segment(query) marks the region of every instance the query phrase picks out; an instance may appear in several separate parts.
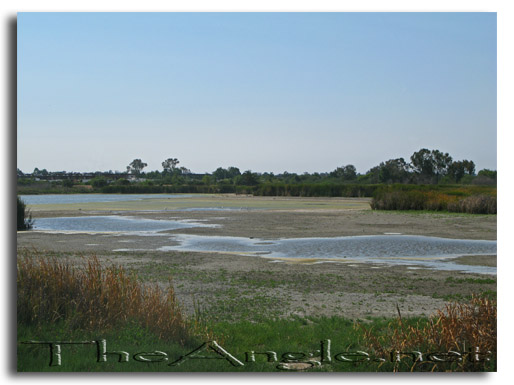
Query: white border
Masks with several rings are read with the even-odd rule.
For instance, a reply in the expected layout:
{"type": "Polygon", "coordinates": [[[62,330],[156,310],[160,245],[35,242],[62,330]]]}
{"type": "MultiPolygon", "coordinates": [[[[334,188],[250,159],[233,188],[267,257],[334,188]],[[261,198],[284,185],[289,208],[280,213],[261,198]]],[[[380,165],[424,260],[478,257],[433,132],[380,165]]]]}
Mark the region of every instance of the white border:
{"type": "MultiPolygon", "coordinates": [[[[467,383],[493,381],[504,377],[514,363],[508,355],[509,348],[513,342],[509,324],[512,314],[509,307],[511,289],[510,278],[512,254],[510,224],[513,212],[511,202],[512,181],[514,174],[510,168],[512,153],[510,131],[514,126],[512,118],[513,101],[512,92],[514,86],[512,73],[514,66],[512,50],[514,33],[513,2],[496,0],[483,1],[473,0],[464,1],[452,0],[412,1],[402,0],[382,1],[376,0],[363,2],[326,0],[308,1],[303,0],[289,1],[282,0],[240,1],[215,0],[169,1],[158,0],[132,1],[114,1],[104,0],[74,1],[54,0],[42,1],[30,0],[4,1],[1,6],[3,19],[1,40],[3,57],[2,64],[2,114],[4,121],[2,154],[13,154],[8,148],[12,143],[7,143],[7,107],[10,96],[7,91],[8,80],[7,35],[7,20],[20,11],[210,11],[390,11],[458,11],[498,12],[498,129],[499,209],[498,222],[499,288],[500,317],[498,326],[500,346],[498,368],[499,374],[472,376],[416,376],[415,381],[463,381],[467,383]]],[[[279,376],[221,376],[215,375],[198,377],[169,375],[150,378],[152,382],[212,381],[220,383],[241,381],[253,383],[268,381],[290,380],[296,382],[305,383],[319,380],[337,383],[358,380],[366,382],[382,382],[413,381],[412,376],[347,376],[343,375],[316,377],[309,375],[279,376]]],[[[12,347],[4,344],[0,358],[5,380],[70,381],[69,376],[17,376],[7,372],[7,356],[13,354],[12,347]]],[[[2,164],[2,187],[0,191],[3,213],[9,213],[13,188],[6,183],[6,176],[14,171],[14,164],[9,164],[5,158],[2,164]]],[[[0,230],[4,251],[12,236],[14,218],[4,215],[0,230]]],[[[2,282],[4,296],[13,295],[7,292],[7,259],[16,257],[5,252],[0,257],[4,263],[2,282]]],[[[105,377],[94,376],[95,381],[129,381],[127,377],[111,376],[105,377]]],[[[9,341],[8,334],[15,331],[7,329],[6,317],[1,317],[4,341],[9,341]]],[[[74,375],[73,382],[94,379],[90,376],[74,375]]],[[[144,377],[131,374],[131,381],[141,381],[144,377]]]]}

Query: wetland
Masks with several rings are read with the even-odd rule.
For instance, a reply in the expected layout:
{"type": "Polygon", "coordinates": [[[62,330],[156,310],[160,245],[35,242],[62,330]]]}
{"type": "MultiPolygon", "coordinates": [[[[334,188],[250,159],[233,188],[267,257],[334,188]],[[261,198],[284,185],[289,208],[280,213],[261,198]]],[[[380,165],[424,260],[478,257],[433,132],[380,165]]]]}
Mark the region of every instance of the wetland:
{"type": "Polygon", "coordinates": [[[239,195],[142,195],[130,197],[107,193],[109,200],[96,194],[80,194],[70,200],[61,201],[41,196],[28,205],[35,219],[34,231],[18,232],[18,253],[36,250],[42,255],[78,260],[83,256],[95,254],[101,261],[121,264],[144,280],[165,285],[172,276],[177,297],[189,314],[199,305],[215,319],[227,321],[243,319],[257,321],[265,317],[276,317],[337,315],[352,319],[381,316],[394,317],[397,303],[405,316],[429,315],[449,301],[468,298],[473,293],[496,294],[496,215],[371,211],[368,198],[314,198],[258,197],[239,195]]]}

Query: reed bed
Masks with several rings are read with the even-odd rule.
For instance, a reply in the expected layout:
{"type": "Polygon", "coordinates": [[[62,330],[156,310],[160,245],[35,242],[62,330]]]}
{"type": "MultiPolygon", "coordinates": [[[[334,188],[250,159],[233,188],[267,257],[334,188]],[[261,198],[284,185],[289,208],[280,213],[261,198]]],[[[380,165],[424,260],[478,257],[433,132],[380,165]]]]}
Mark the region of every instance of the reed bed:
{"type": "Polygon", "coordinates": [[[62,322],[72,330],[109,330],[133,322],[155,333],[159,338],[184,344],[188,342],[192,336],[205,331],[199,323],[186,320],[175,298],[173,287],[171,283],[165,292],[157,286],[144,285],[133,276],[128,275],[123,268],[115,265],[103,267],[95,256],[87,258],[83,267],[72,266],[69,262],[50,258],[37,258],[26,256],[19,256],[17,266],[17,310],[18,322],[30,325],[45,325],[62,322]]]}
{"type": "Polygon", "coordinates": [[[497,214],[497,206],[496,189],[489,188],[485,188],[480,189],[476,187],[471,188],[435,188],[430,190],[423,186],[416,187],[395,185],[377,189],[370,204],[372,209],[377,210],[421,210],[444,211],[473,214],[497,214]]]}
{"type": "Polygon", "coordinates": [[[483,297],[473,296],[469,303],[449,303],[444,310],[438,311],[437,315],[426,322],[419,322],[413,325],[403,320],[398,309],[398,319],[389,323],[387,332],[377,336],[372,329],[368,329],[364,326],[358,326],[363,330],[365,342],[377,356],[393,362],[393,371],[401,371],[407,369],[414,371],[488,371],[495,370],[496,365],[497,337],[497,308],[496,301],[483,297]],[[444,353],[439,355],[440,363],[433,360],[426,360],[426,354],[431,352],[444,353]],[[425,359],[421,357],[413,352],[425,352],[425,359]],[[391,354],[399,358],[391,360],[391,354]]]}

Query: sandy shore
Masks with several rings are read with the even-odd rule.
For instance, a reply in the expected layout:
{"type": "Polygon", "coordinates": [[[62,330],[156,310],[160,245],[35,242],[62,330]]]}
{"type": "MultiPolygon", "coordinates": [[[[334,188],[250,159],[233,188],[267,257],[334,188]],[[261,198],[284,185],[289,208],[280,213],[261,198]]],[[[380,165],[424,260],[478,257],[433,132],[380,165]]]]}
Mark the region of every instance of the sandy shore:
{"type": "MultiPolygon", "coordinates": [[[[401,266],[391,267],[353,262],[319,263],[309,260],[290,262],[235,254],[165,251],[154,251],[161,245],[170,245],[169,236],[139,236],[115,234],[60,234],[31,231],[18,233],[18,248],[21,253],[48,255],[72,258],[96,254],[102,260],[121,264],[137,273],[142,279],[165,285],[171,275],[179,299],[188,313],[192,313],[195,300],[216,319],[227,320],[244,318],[257,321],[264,316],[285,317],[289,316],[342,315],[353,319],[380,316],[396,316],[396,303],[405,316],[428,315],[443,307],[446,301],[464,299],[472,293],[496,292],[496,278],[492,276],[446,271],[438,271],[401,266]]],[[[86,215],[127,215],[158,219],[192,219],[220,226],[174,230],[168,233],[215,235],[262,238],[325,237],[395,233],[453,238],[495,240],[496,236],[496,216],[412,213],[376,212],[369,210],[366,199],[340,199],[264,198],[217,196],[191,200],[190,207],[225,207],[237,204],[243,209],[226,211],[182,211],[187,207],[187,198],[173,204],[182,206],[173,210],[167,206],[168,202],[123,202],[123,208],[94,204],[79,208],[62,205],[33,209],[35,217],[86,215]],[[263,210],[267,204],[271,209],[263,210]]],[[[467,257],[463,256],[459,263],[492,266],[496,264],[496,256],[467,257]]]]}

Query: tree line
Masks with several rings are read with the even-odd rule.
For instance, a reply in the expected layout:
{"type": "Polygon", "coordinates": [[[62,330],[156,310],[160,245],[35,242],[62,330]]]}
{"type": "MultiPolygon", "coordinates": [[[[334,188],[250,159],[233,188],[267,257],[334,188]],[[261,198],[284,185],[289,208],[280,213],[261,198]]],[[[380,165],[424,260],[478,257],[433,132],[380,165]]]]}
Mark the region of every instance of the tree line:
{"type": "MultiPolygon", "coordinates": [[[[454,160],[449,154],[440,151],[423,148],[413,153],[409,162],[403,158],[391,159],[381,163],[362,174],[358,173],[355,166],[351,164],[341,166],[330,172],[320,173],[306,173],[300,174],[284,172],[276,175],[270,172],[256,173],[246,169],[242,174],[238,167],[219,167],[211,173],[202,174],[201,180],[204,184],[225,183],[238,185],[253,186],[264,183],[285,183],[289,184],[302,183],[320,183],[324,182],[341,183],[376,184],[392,184],[396,183],[409,184],[470,184],[474,181],[478,184],[496,184],[496,171],[484,169],[476,173],[475,165],[472,160],[454,160]]],[[[148,165],[139,159],[135,159],[127,168],[128,173],[156,180],[175,178],[175,182],[184,181],[186,176],[192,173],[184,167],[178,168],[179,159],[171,158],[162,162],[163,172],[155,171],[144,174],[141,170],[148,165]]]]}
{"type": "MultiPolygon", "coordinates": [[[[474,161],[470,160],[454,160],[448,153],[424,148],[413,153],[408,162],[404,158],[390,159],[381,163],[362,174],[358,173],[355,166],[351,164],[343,165],[330,172],[297,174],[285,171],[279,175],[271,172],[258,173],[248,170],[241,172],[239,168],[233,166],[225,168],[219,167],[210,173],[200,174],[192,173],[187,167],[179,167],[180,161],[176,158],[168,158],[162,162],[162,171],[157,170],[146,172],[142,171],[148,166],[142,159],[135,159],[126,167],[126,173],[121,174],[97,172],[87,183],[96,188],[104,188],[110,185],[128,186],[136,184],[150,186],[180,186],[195,186],[195,190],[206,190],[198,186],[219,186],[218,191],[233,192],[237,190],[227,186],[241,186],[250,187],[254,190],[270,191],[287,189],[289,186],[296,185],[295,190],[299,189],[301,185],[311,185],[322,184],[343,185],[352,184],[363,185],[386,184],[463,184],[496,185],[497,171],[484,169],[476,173],[474,161]]],[[[41,178],[59,173],[53,173],[36,168],[31,176],[41,178]]],[[[82,183],[73,177],[61,179],[63,186],[68,187],[82,183]]],[[[22,173],[18,168],[18,176],[27,176],[22,173]]],[[[30,180],[21,183],[29,184],[30,180]]]]}

